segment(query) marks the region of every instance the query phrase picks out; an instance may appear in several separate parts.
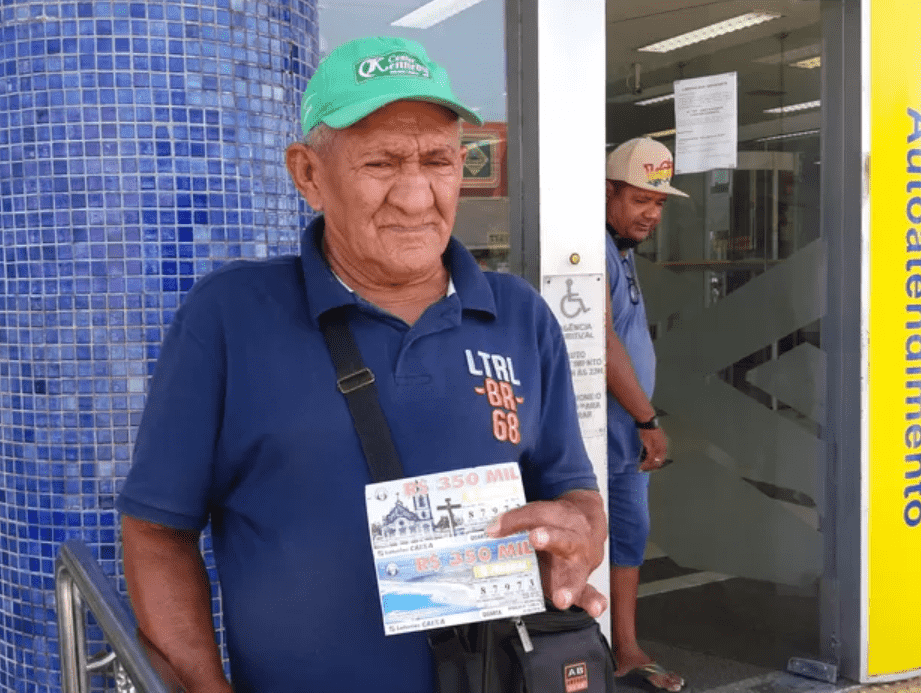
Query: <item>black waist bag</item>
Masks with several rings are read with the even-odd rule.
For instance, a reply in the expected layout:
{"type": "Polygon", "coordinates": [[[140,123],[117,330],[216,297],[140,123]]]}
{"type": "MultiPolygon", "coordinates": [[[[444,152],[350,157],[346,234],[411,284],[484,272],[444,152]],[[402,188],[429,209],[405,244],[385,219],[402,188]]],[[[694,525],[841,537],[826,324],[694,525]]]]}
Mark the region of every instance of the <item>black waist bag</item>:
{"type": "Polygon", "coordinates": [[[490,662],[486,693],[609,693],[614,690],[614,661],[608,644],[597,622],[583,610],[574,608],[561,612],[548,606],[548,611],[515,619],[471,624],[437,630],[429,633],[429,642],[437,672],[437,693],[483,693],[483,661],[490,662]]]}

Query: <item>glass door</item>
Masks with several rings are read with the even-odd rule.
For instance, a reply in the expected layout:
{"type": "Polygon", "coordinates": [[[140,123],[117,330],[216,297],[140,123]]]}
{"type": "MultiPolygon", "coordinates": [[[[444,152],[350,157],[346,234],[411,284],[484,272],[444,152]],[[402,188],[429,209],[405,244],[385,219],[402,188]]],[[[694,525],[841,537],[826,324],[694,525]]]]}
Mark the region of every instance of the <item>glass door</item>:
{"type": "Polygon", "coordinates": [[[657,233],[640,247],[637,265],[659,361],[654,401],[670,443],[670,464],[652,475],[650,494],[652,535],[641,577],[637,630],[645,650],[701,687],[711,688],[786,666],[790,656],[820,657],[819,581],[823,571],[823,447],[825,356],[819,334],[825,306],[825,249],[820,237],[821,27],[819,3],[773,0],[759,4],[760,21],[744,27],[751,3],[740,1],[688,7],[672,2],[653,14],[645,3],[608,0],[607,140],[609,149],[630,138],[648,134],[675,151],[679,173],[688,144],[676,130],[675,84],[681,80],[734,73],[737,81],[737,155],[735,168],[718,167],[674,177],[673,185],[691,195],[688,199],[669,198],[657,233]],[[685,36],[675,45],[644,47],[703,28],[703,39],[685,36]]]}

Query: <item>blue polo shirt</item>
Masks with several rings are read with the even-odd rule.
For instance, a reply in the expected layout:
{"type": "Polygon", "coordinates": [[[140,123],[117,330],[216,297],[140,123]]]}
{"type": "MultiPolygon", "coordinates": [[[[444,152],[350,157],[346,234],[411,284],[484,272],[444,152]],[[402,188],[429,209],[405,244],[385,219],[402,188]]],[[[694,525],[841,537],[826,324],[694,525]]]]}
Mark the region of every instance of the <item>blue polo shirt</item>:
{"type": "Polygon", "coordinates": [[[229,264],[197,282],[180,308],[163,343],[138,432],[133,464],[116,507],[125,514],[170,527],[201,530],[210,517],[234,687],[237,693],[282,693],[314,690],[432,693],[433,675],[424,633],[384,636],[363,492],[370,478],[344,397],[336,389],[334,368],[316,320],[325,310],[351,305],[351,327],[367,365],[375,374],[382,404],[407,477],[494,462],[519,461],[528,499],[549,499],[573,489],[598,487],[580,436],[565,345],[556,320],[540,296],[523,279],[507,274],[483,273],[462,245],[452,238],[444,256],[456,290],[431,306],[412,327],[353,294],[334,277],[318,249],[323,229],[322,217],[305,231],[301,256],[229,264]]]}
{"type": "MultiPolygon", "coordinates": [[[[633,250],[628,250],[626,255],[621,255],[609,231],[606,235],[606,265],[611,294],[613,327],[630,358],[639,383],[648,398],[652,397],[655,381],[656,358],[647,320],[643,298],[636,275],[633,250]]],[[[613,395],[608,393],[608,474],[636,471],[642,447],[633,417],[623,408],[613,395]]]]}

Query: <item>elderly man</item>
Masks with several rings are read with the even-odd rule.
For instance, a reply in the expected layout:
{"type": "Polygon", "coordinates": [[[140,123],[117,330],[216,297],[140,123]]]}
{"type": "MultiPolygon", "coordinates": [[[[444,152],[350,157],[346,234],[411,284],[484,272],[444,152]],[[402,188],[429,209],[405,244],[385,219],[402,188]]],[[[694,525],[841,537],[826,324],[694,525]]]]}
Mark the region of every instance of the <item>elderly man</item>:
{"type": "Polygon", "coordinates": [[[668,445],[650,401],[655,381],[655,355],[634,264],[633,249],[652,234],[659,222],[668,195],[688,196],[670,185],[673,169],[672,155],[666,146],[649,138],[636,138],[624,143],[609,154],[606,164],[606,258],[609,283],[607,345],[609,505],[612,618],[612,637],[619,675],[639,677],[658,689],[674,693],[684,686],[683,678],[662,668],[638,646],[636,631],[636,608],[639,574],[650,529],[648,505],[649,472],[662,467],[668,445]]]}
{"type": "Polygon", "coordinates": [[[297,189],[320,215],[304,232],[300,256],[229,264],[199,281],[179,310],[163,345],[138,433],[133,465],[120,498],[126,579],[142,633],[170,664],[189,693],[228,691],[212,627],[211,594],[198,547],[199,533],[210,518],[235,693],[279,693],[311,690],[431,693],[435,685],[425,634],[384,635],[364,498],[370,475],[318,321],[327,311],[344,307],[358,346],[371,372],[407,477],[491,462],[518,461],[529,504],[501,515],[488,531],[494,537],[527,530],[539,557],[544,591],[560,609],[575,603],[598,617],[608,604],[586,580],[602,559],[606,531],[603,507],[579,432],[565,347],[558,325],[538,294],[520,278],[484,272],[452,235],[466,151],[460,144],[460,118],[477,123],[479,118],[454,97],[445,71],[415,42],[393,38],[367,38],[341,45],[320,64],[302,100],[302,124],[307,140],[288,147],[287,166],[297,189]],[[508,397],[493,397],[484,380],[500,380],[508,397]]]}

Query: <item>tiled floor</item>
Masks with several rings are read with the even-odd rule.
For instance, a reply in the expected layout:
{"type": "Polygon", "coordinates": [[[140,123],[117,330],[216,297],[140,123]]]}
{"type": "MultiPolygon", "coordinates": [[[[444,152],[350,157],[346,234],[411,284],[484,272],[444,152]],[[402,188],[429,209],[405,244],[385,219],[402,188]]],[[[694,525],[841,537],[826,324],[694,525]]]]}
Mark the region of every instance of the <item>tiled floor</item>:
{"type": "Polygon", "coordinates": [[[921,677],[893,683],[866,685],[857,688],[850,693],[921,693],[921,677]]]}
{"type": "MultiPolygon", "coordinates": [[[[818,596],[815,588],[795,588],[764,582],[696,572],[681,568],[664,556],[653,554],[642,567],[637,619],[638,632],[643,649],[666,668],[685,676],[688,693],[921,693],[921,677],[893,683],[864,685],[842,678],[831,683],[789,673],[786,669],[791,655],[820,660],[818,596]]],[[[617,687],[620,693],[650,692],[652,687],[620,680],[617,687]]]]}
{"type": "MultiPolygon", "coordinates": [[[[652,555],[641,569],[640,598],[638,604],[637,627],[643,648],[665,667],[683,675],[688,682],[687,691],[754,691],[758,693],[771,693],[776,690],[835,690],[841,687],[785,673],[790,656],[818,659],[820,650],[818,631],[819,618],[817,590],[813,587],[795,588],[680,568],[667,557],[652,555]]],[[[621,680],[618,688],[625,691],[648,690],[621,680]]]]}

